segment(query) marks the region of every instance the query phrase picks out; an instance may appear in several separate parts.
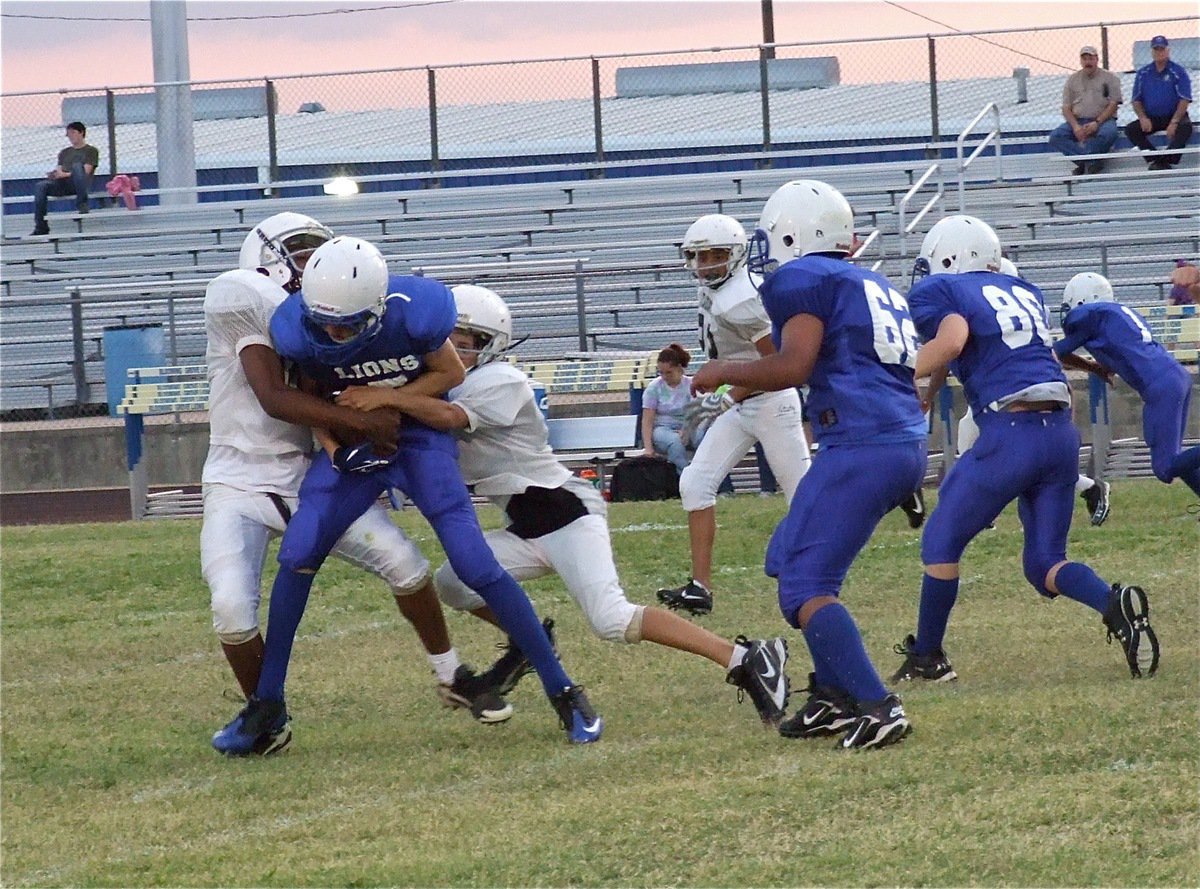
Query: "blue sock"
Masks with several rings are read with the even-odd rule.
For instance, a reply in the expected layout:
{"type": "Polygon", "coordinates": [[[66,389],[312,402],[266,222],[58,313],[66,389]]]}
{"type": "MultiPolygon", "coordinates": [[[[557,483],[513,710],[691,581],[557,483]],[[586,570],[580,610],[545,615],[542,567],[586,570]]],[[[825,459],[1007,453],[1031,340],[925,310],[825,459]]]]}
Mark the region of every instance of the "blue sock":
{"type": "Polygon", "coordinates": [[[814,666],[814,682],[818,685],[843,691],[841,687],[837,676],[823,656],[822,657],[805,636],[805,640],[808,645],[814,666]]]}
{"type": "Polygon", "coordinates": [[[949,617],[957,598],[959,587],[959,579],[942,580],[925,573],[923,577],[918,617],[918,625],[914,650],[918,655],[929,655],[942,648],[949,617]]]}
{"type": "Polygon", "coordinates": [[[803,632],[816,662],[824,661],[836,678],[833,687],[844,689],[856,701],[873,702],[886,697],[887,691],[866,652],[858,629],[847,609],[838,601],[821,608],[813,614],[803,632]]]}
{"type": "Polygon", "coordinates": [[[256,691],[257,698],[269,700],[283,700],[284,689],[294,638],[305,609],[311,588],[315,578],[315,573],[301,573],[281,567],[273,584],[268,613],[268,629],[264,645],[264,653],[261,672],[256,691]]]}
{"type": "Polygon", "coordinates": [[[1195,493],[1200,495],[1200,446],[1194,446],[1177,455],[1172,462],[1171,469],[1172,475],[1181,479],[1195,493]]]}
{"type": "Polygon", "coordinates": [[[534,667],[548,696],[558,695],[565,688],[573,684],[559,661],[525,592],[509,574],[503,573],[498,579],[474,590],[482,597],[498,619],[505,630],[534,667]]]}
{"type": "Polygon", "coordinates": [[[1074,562],[1068,562],[1060,568],[1055,578],[1055,584],[1061,594],[1090,607],[1103,615],[1108,607],[1111,594],[1111,585],[1102,579],[1086,564],[1074,562]]]}

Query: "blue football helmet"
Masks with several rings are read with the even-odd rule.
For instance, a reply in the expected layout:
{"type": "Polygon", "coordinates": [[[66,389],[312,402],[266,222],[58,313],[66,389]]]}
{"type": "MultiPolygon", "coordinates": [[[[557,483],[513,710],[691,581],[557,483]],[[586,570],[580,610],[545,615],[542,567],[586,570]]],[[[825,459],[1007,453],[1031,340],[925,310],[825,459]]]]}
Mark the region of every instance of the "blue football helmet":
{"type": "Polygon", "coordinates": [[[368,242],[354,237],[336,237],[316,249],[307,263],[301,294],[307,334],[319,359],[332,365],[347,362],[380,332],[388,287],[389,276],[386,263],[378,249],[368,242]]]}

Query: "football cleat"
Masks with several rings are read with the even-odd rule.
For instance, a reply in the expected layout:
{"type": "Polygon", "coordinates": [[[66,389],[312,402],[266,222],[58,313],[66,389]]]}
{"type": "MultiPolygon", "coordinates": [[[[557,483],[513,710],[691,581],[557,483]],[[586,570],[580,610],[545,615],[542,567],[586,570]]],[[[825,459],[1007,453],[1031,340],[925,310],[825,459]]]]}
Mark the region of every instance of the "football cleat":
{"type": "Polygon", "coordinates": [[[810,673],[808,688],[809,696],[804,707],[790,718],[780,723],[779,728],[780,735],[787,738],[811,738],[842,733],[857,720],[854,701],[845,693],[837,689],[818,685],[814,674],[810,673]]]}
{"type": "Polygon", "coordinates": [[[1109,501],[1110,487],[1109,483],[1098,480],[1092,487],[1084,491],[1080,495],[1085,502],[1090,513],[1091,525],[1099,527],[1107,519],[1110,509],[1109,501]]]}
{"type": "Polygon", "coordinates": [[[551,702],[559,717],[561,725],[566,732],[571,743],[580,744],[592,743],[599,740],[603,732],[604,722],[595,712],[587,698],[582,685],[575,685],[564,688],[562,692],[551,697],[551,702]]]}
{"type": "Polygon", "coordinates": [[[897,743],[909,734],[912,730],[899,697],[894,694],[890,694],[880,701],[871,703],[859,704],[857,708],[859,715],[845,736],[838,742],[837,749],[867,749],[881,747],[897,743]]]}
{"type": "Polygon", "coordinates": [[[452,683],[439,683],[437,689],[439,696],[446,707],[468,709],[475,719],[484,724],[497,724],[508,720],[513,714],[513,708],[480,676],[470,667],[461,663],[457,668],[452,683]]]}
{"type": "MultiPolygon", "coordinates": [[[[511,693],[522,677],[535,670],[520,648],[510,638],[508,642],[499,644],[504,652],[491,667],[480,676],[480,681],[502,697],[511,693]]],[[[541,623],[552,647],[557,655],[556,641],[553,632],[554,624],[553,619],[547,618],[541,623]]]]}
{"type": "Polygon", "coordinates": [[[695,615],[706,615],[712,611],[713,603],[713,595],[705,586],[694,579],[690,579],[688,583],[678,588],[667,588],[659,589],[656,594],[660,603],[673,610],[683,610],[695,615]]]}
{"type": "Polygon", "coordinates": [[[1115,636],[1122,646],[1132,677],[1153,676],[1157,670],[1160,652],[1158,640],[1149,622],[1149,607],[1147,597],[1143,589],[1136,586],[1122,586],[1113,584],[1109,606],[1102,618],[1108,632],[1107,639],[1109,643],[1115,636]]]}
{"type": "Polygon", "coordinates": [[[910,528],[917,529],[921,527],[926,517],[926,510],[922,490],[918,488],[901,502],[900,507],[906,515],[910,528]]]}
{"type": "Polygon", "coordinates": [[[728,670],[726,681],[738,687],[738,701],[748,694],[754,704],[763,723],[769,726],[778,726],[784,715],[789,696],[789,680],[784,670],[788,656],[787,641],[780,637],[767,640],[749,640],[744,636],[737,636],[735,644],[746,647],[747,652],[741,663],[728,670]]]}
{"type": "Polygon", "coordinates": [[[957,675],[942,649],[937,649],[926,656],[914,652],[915,638],[911,634],[906,636],[903,642],[892,647],[895,653],[906,656],[902,666],[891,677],[892,682],[923,680],[934,682],[951,682],[957,680],[957,675]]]}
{"type": "Polygon", "coordinates": [[[252,695],[244,707],[233,720],[213,735],[212,745],[217,751],[230,756],[243,756],[251,754],[268,755],[281,751],[291,742],[291,732],[288,713],[282,700],[264,700],[252,695]]]}

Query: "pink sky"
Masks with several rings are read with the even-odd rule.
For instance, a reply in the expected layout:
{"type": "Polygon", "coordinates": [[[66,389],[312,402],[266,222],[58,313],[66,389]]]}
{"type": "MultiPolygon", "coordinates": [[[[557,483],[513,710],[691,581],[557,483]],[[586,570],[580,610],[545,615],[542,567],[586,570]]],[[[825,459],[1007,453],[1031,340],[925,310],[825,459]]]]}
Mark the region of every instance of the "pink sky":
{"type": "MultiPolygon", "coordinates": [[[[762,40],[759,0],[731,2],[588,2],[490,2],[455,0],[449,3],[316,17],[217,22],[189,21],[190,74],[194,80],[249,78],[329,71],[744,45],[762,40]]],[[[3,92],[140,84],[153,80],[149,22],[83,22],[79,17],[149,18],[148,2],[61,2],[4,0],[0,28],[3,92]],[[63,20],[47,21],[17,17],[27,15],[58,16],[63,20]]],[[[905,10],[883,2],[802,2],[775,0],[775,32],[777,43],[945,32],[949,29],[913,14],[925,15],[961,30],[1022,27],[1197,15],[1195,2],[1067,3],[903,2],[905,10]]],[[[387,0],[315,2],[206,2],[188,2],[188,17],[262,16],[345,8],[398,5],[387,0]]],[[[1048,51],[1074,66],[1075,35],[1061,37],[1070,49],[1051,43],[1048,51]]],[[[1152,36],[1137,28],[1122,29],[1119,44],[1152,36]]]]}

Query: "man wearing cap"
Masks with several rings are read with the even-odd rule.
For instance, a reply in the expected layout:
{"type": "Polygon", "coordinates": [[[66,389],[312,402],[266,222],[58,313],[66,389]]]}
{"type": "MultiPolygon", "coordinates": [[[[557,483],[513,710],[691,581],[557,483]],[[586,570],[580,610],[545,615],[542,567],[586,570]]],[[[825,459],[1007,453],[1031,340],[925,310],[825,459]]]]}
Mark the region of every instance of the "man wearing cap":
{"type": "MultiPolygon", "coordinates": [[[[1125,127],[1125,132],[1130,141],[1145,153],[1154,151],[1148,135],[1164,131],[1168,140],[1167,151],[1180,149],[1188,142],[1193,128],[1187,112],[1191,99],[1191,85],[1186,69],[1170,60],[1169,40],[1159,34],[1151,39],[1152,62],[1136,71],[1132,97],[1132,106],[1137,118],[1125,127]]],[[[1150,157],[1147,162],[1150,170],[1166,170],[1179,163],[1181,154],[1157,154],[1150,157]]]]}
{"type": "MultiPolygon", "coordinates": [[[[1073,73],[1067,80],[1063,90],[1062,111],[1065,122],[1054,129],[1048,139],[1050,146],[1068,156],[1075,156],[1105,153],[1110,150],[1118,135],[1116,120],[1118,107],[1122,100],[1121,82],[1117,76],[1099,66],[1096,48],[1091,45],[1080,48],[1081,69],[1073,73]]],[[[1103,168],[1103,160],[1076,161],[1073,175],[1100,173],[1103,168]]]]}

